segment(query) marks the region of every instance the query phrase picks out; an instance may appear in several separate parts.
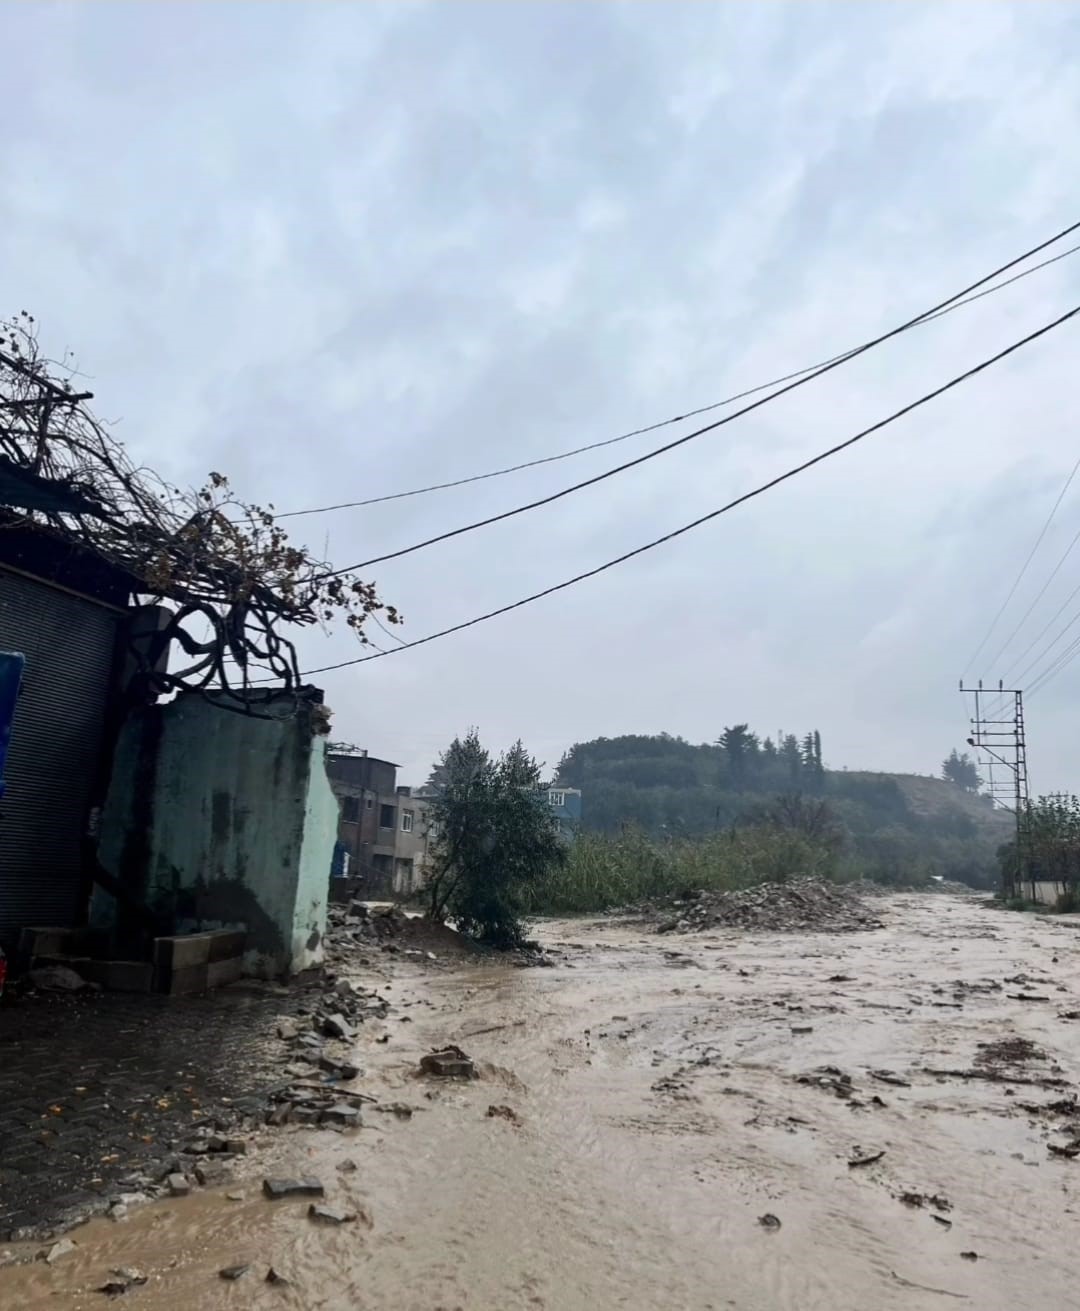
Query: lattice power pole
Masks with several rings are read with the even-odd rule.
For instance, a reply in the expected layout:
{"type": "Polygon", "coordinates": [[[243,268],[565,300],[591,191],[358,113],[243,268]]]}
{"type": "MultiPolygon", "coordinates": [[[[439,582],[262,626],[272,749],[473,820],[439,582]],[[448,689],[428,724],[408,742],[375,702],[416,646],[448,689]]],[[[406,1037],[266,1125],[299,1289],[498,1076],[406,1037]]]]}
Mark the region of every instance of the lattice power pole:
{"type": "Polygon", "coordinates": [[[1003,871],[1003,891],[1006,896],[1015,895],[1031,867],[1028,838],[1030,805],[1022,690],[1005,689],[1000,682],[996,689],[986,689],[980,679],[976,687],[965,687],[961,681],[960,692],[973,697],[972,733],[967,742],[980,753],[980,762],[988,767],[989,791],[993,804],[1014,813],[1016,825],[1015,858],[1012,869],[1003,871]]]}

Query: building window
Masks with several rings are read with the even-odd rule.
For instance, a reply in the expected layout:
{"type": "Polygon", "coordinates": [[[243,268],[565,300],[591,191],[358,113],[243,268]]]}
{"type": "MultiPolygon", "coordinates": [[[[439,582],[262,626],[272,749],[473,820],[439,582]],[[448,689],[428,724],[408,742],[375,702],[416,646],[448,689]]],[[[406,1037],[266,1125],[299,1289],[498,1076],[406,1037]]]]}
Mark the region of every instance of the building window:
{"type": "Polygon", "coordinates": [[[359,818],[359,799],[354,796],[347,796],[342,799],[342,818],[345,822],[352,823],[358,822],[359,818]]]}
{"type": "Polygon", "coordinates": [[[403,810],[401,817],[401,832],[412,832],[414,825],[414,812],[410,810],[403,810]]]}
{"type": "Polygon", "coordinates": [[[374,801],[372,797],[365,797],[365,809],[369,811],[373,809],[374,801]]]}
{"type": "Polygon", "coordinates": [[[393,805],[381,804],[379,816],[379,827],[382,829],[394,829],[396,825],[396,809],[393,805]]]}
{"type": "Polygon", "coordinates": [[[548,795],[548,801],[551,806],[560,807],[565,806],[565,793],[560,791],[550,791],[548,795]]]}

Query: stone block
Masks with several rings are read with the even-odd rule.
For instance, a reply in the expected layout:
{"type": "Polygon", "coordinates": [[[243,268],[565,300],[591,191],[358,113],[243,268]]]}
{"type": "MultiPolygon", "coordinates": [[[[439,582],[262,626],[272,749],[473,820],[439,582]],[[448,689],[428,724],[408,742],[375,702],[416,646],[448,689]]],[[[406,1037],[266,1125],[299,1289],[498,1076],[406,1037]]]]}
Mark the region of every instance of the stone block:
{"type": "Polygon", "coordinates": [[[207,978],[207,988],[212,989],[224,986],[241,978],[244,973],[244,963],[241,955],[227,959],[212,961],[206,966],[207,978]]]}
{"type": "Polygon", "coordinates": [[[237,957],[242,957],[246,949],[247,939],[247,931],[242,929],[227,929],[215,931],[209,934],[209,959],[211,963],[223,961],[237,957]]]}

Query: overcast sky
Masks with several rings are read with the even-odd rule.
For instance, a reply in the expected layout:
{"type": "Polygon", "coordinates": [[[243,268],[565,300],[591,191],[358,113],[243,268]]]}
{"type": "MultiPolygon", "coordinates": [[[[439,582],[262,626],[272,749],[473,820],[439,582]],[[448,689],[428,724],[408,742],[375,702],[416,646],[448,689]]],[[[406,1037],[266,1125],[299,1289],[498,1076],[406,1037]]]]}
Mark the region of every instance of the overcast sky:
{"type": "MultiPolygon", "coordinates": [[[[392,492],[546,455],[699,407],[847,348],[922,311],[1080,216],[1080,7],[1025,4],[247,5],[5,5],[5,128],[0,140],[0,279],[6,312],[34,312],[51,354],[73,348],[97,400],[136,456],[186,484],[222,469],[241,494],[289,510],[392,492]]],[[[338,737],[401,763],[414,783],[447,740],[474,722],[496,747],[518,736],[550,763],[575,739],[664,730],[700,742],[745,719],[761,732],[821,730],[828,765],[931,772],[966,734],[959,676],[1000,677],[1080,581],[1078,548],[997,666],[967,664],[1077,458],[1077,321],[850,451],[692,534],[564,593],[421,649],[322,676],[338,737]]],[[[376,582],[415,638],[552,584],[690,520],[879,418],[1080,302],[1080,254],[645,465],[549,507],[378,568],[376,582]]],[[[317,550],[344,566],[565,486],[668,440],[687,424],[546,467],[408,501],[291,521],[317,550]]],[[[1029,702],[1034,787],[1080,788],[1080,658],[1029,702]]],[[[1008,636],[1080,525],[1079,476],[985,655],[1008,636]]],[[[353,655],[350,636],[301,634],[304,668],[353,655]]]]}

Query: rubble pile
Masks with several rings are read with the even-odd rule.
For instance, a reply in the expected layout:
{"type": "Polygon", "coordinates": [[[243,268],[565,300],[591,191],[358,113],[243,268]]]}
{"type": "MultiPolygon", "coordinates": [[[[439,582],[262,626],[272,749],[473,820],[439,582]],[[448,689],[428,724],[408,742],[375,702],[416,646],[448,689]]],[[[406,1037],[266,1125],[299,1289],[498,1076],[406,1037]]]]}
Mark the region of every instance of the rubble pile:
{"type": "Polygon", "coordinates": [[[360,987],[348,979],[327,980],[322,999],[312,1006],[307,1020],[287,1018],[277,1024],[277,1035],[284,1045],[283,1055],[290,1081],[271,1092],[265,1122],[276,1127],[289,1123],[325,1126],[340,1130],[361,1127],[361,1103],[377,1099],[342,1087],[362,1074],[360,1068],[351,1057],[351,1046],[360,1025],[371,1019],[385,1019],[389,1011],[389,1001],[377,992],[360,987]]]}
{"type": "Polygon", "coordinates": [[[729,927],[791,932],[806,931],[849,932],[882,927],[882,922],[849,887],[816,879],[800,879],[782,883],[768,883],[744,890],[718,893],[703,890],[694,897],[671,903],[670,912],[657,925],[657,932],[693,932],[715,927],[729,927]]]}

